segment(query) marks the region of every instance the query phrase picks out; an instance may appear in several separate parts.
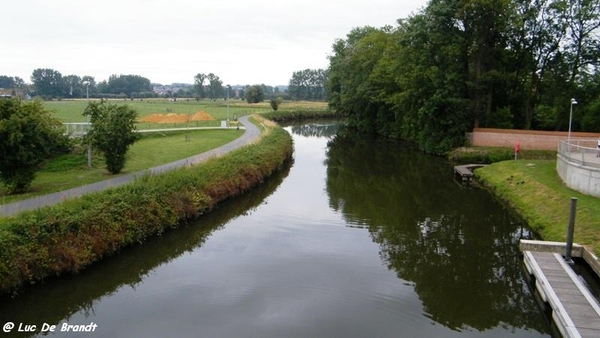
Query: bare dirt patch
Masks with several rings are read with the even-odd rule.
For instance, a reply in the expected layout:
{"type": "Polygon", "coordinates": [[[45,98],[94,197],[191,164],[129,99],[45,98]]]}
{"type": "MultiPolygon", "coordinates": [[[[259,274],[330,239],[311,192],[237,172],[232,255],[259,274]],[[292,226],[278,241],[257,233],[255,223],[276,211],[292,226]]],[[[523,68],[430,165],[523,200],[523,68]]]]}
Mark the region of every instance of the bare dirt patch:
{"type": "Polygon", "coordinates": [[[183,123],[191,121],[207,121],[216,120],[213,116],[203,111],[199,111],[193,115],[187,114],[175,114],[177,113],[159,114],[159,113],[148,115],[139,120],[140,122],[153,123],[183,123]]]}

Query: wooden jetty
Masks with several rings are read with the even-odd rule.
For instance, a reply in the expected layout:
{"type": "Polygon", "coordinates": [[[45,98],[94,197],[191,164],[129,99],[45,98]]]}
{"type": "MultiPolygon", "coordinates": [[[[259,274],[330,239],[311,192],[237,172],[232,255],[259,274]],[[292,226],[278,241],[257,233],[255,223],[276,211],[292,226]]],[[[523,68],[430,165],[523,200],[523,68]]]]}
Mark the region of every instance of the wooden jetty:
{"type": "Polygon", "coordinates": [[[454,166],[454,171],[455,175],[457,175],[461,177],[462,183],[470,183],[474,175],[473,169],[474,170],[481,167],[486,166],[485,164],[466,164],[468,165],[464,165],[454,166]]]}
{"type": "Polygon", "coordinates": [[[567,263],[560,253],[553,252],[531,251],[523,251],[525,265],[528,271],[535,279],[535,286],[541,297],[552,308],[552,318],[560,332],[565,337],[600,337],[600,306],[594,297],[567,263]]]}

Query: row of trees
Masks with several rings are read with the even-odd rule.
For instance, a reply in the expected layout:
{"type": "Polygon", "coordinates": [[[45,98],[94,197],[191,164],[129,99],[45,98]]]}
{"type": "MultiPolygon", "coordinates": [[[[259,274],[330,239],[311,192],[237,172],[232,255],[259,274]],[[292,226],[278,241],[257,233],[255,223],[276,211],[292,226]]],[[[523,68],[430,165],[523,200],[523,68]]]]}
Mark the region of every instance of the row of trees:
{"type": "Polygon", "coordinates": [[[349,114],[349,123],[363,131],[414,140],[426,151],[441,153],[463,143],[463,134],[475,127],[490,127],[562,130],[568,129],[570,100],[573,96],[579,103],[575,110],[573,130],[600,131],[600,74],[598,70],[600,47],[598,32],[600,25],[600,0],[431,0],[423,10],[391,27],[376,28],[366,27],[353,29],[344,39],[335,42],[330,60],[328,85],[330,106],[334,109],[349,114]]]}
{"type": "Polygon", "coordinates": [[[304,70],[294,72],[289,82],[288,91],[290,97],[295,100],[323,101],[327,99],[327,85],[328,71],[323,69],[306,69],[304,70]]]}
{"type": "MultiPolygon", "coordinates": [[[[84,98],[88,94],[92,97],[117,98],[149,98],[159,96],[153,91],[153,86],[149,79],[138,75],[111,75],[108,80],[97,83],[93,76],[63,75],[57,70],[40,68],[33,71],[31,78],[32,84],[28,86],[21,78],[0,75],[0,88],[9,90],[11,95],[23,97],[28,94],[45,98],[84,98]]],[[[262,97],[259,102],[266,98],[275,99],[279,97],[296,100],[314,100],[321,101],[327,99],[327,70],[319,69],[306,69],[292,73],[292,78],[289,83],[289,92],[283,92],[279,88],[263,84],[243,87],[238,86],[230,87],[229,97],[243,99],[255,102],[257,98],[262,97]],[[261,89],[259,94],[254,86],[259,86],[261,89]],[[249,88],[251,92],[248,99],[246,92],[249,88]]],[[[210,99],[214,100],[227,97],[227,88],[219,77],[213,73],[198,73],[194,78],[194,86],[182,84],[177,87],[178,91],[166,91],[163,95],[170,97],[190,97],[194,96],[198,99],[210,99]]]]}
{"type": "Polygon", "coordinates": [[[103,81],[97,84],[93,76],[85,76],[71,75],[63,76],[60,72],[53,69],[44,69],[40,68],[33,71],[31,78],[32,83],[31,88],[32,95],[48,98],[82,98],[88,95],[95,97],[154,97],[155,95],[149,79],[143,77],[138,75],[113,75],[109,77],[108,81],[103,81]]]}

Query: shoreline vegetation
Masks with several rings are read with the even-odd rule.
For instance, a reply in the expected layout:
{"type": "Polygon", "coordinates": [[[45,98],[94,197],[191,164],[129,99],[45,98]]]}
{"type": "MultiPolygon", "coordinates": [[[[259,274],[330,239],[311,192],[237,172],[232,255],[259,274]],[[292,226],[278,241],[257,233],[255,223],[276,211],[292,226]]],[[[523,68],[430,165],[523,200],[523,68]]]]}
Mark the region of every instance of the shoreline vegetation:
{"type": "Polygon", "coordinates": [[[142,242],[147,238],[158,235],[187,221],[192,220],[213,209],[218,203],[241,194],[261,183],[291,159],[293,148],[291,136],[276,124],[259,116],[254,116],[255,122],[263,127],[263,133],[257,142],[233,151],[222,157],[210,160],[200,165],[151,176],[145,176],[128,185],[88,195],[54,206],[21,213],[16,216],[0,219],[0,294],[15,292],[24,284],[31,284],[49,277],[67,274],[75,274],[93,263],[116,253],[127,246],[142,242]]]}
{"type": "Polygon", "coordinates": [[[574,242],[585,246],[600,257],[600,203],[597,197],[586,195],[566,187],[556,172],[556,160],[507,160],[477,169],[475,175],[482,185],[489,190],[524,219],[529,227],[544,240],[551,241],[566,242],[571,196],[578,199],[577,205],[574,238],[574,242]]]}
{"type": "Polygon", "coordinates": [[[514,149],[498,147],[465,147],[453,150],[448,157],[453,163],[460,164],[473,163],[492,164],[475,170],[475,176],[483,187],[487,189],[497,198],[507,205],[522,218],[533,231],[544,240],[550,241],[565,242],[566,238],[571,196],[578,198],[574,237],[575,242],[585,246],[600,257],[600,203],[597,197],[586,195],[569,188],[563,183],[556,171],[556,151],[538,150],[521,150],[518,160],[514,161],[514,149]]]}

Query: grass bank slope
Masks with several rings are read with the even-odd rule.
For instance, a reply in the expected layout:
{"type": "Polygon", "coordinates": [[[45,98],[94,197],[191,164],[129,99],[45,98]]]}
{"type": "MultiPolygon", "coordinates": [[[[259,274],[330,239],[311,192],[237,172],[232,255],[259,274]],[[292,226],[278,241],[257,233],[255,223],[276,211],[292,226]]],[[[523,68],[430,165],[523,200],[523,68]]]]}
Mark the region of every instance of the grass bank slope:
{"type": "Polygon", "coordinates": [[[595,197],[582,194],[565,186],[556,172],[556,160],[532,160],[530,161],[507,161],[495,163],[489,166],[476,170],[476,175],[483,184],[491,189],[494,193],[513,207],[544,240],[555,241],[566,241],[566,237],[571,197],[578,197],[574,241],[585,246],[594,251],[596,255],[600,255],[600,199],[595,197]]]}
{"type": "Polygon", "coordinates": [[[223,157],[211,160],[200,165],[181,169],[155,176],[147,176],[125,186],[88,195],[75,200],[69,200],[57,206],[44,208],[0,220],[0,294],[16,289],[25,283],[31,283],[47,277],[77,272],[94,262],[114,253],[129,245],[142,242],[150,236],[156,235],[209,211],[222,201],[240,194],[259,184],[267,177],[279,169],[292,156],[293,146],[290,135],[281,128],[264,123],[268,128],[257,143],[236,150],[223,157]]]}

